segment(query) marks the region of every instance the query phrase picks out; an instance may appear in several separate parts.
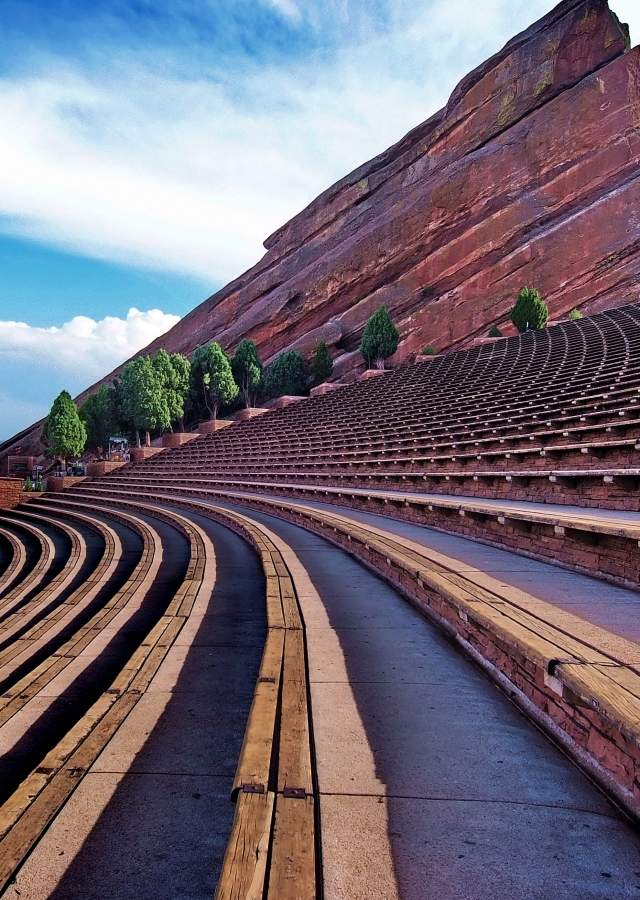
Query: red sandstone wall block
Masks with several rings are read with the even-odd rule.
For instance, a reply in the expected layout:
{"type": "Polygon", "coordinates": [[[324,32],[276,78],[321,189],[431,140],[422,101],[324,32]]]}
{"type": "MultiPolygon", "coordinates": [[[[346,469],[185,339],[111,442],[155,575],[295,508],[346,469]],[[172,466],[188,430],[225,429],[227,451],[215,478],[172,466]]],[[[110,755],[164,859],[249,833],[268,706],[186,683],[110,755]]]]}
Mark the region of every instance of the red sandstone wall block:
{"type": "Polygon", "coordinates": [[[0,508],[9,509],[15,508],[21,502],[23,483],[22,479],[7,477],[0,477],[0,508]]]}
{"type": "Polygon", "coordinates": [[[95,477],[110,473],[125,465],[126,463],[106,460],[99,460],[87,464],[86,471],[87,476],[91,477],[95,477]]]}
{"type": "Polygon", "coordinates": [[[179,432],[171,432],[162,435],[161,443],[163,448],[173,448],[178,447],[193,440],[200,435],[198,432],[193,433],[179,432]]]}
{"type": "Polygon", "coordinates": [[[86,480],[87,476],[60,476],[48,475],[45,480],[45,489],[49,492],[60,492],[67,488],[86,480]]]}
{"type": "Polygon", "coordinates": [[[144,446],[140,447],[134,447],[129,450],[130,462],[133,463],[141,462],[154,456],[162,452],[164,448],[144,446]]]}
{"type": "Polygon", "coordinates": [[[198,427],[199,434],[207,434],[214,433],[223,429],[233,424],[233,420],[227,419],[218,419],[214,420],[207,420],[200,423],[198,427]]]}
{"type": "Polygon", "coordinates": [[[247,421],[262,415],[271,411],[267,408],[249,407],[238,411],[233,417],[234,420],[238,422],[247,421]]]}

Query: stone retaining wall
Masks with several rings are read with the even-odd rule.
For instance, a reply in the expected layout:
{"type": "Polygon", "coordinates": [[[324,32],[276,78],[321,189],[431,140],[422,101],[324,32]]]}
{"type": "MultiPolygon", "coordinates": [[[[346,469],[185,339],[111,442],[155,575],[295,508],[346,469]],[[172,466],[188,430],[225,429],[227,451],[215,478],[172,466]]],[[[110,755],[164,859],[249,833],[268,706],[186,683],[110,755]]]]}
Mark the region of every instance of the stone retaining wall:
{"type": "Polygon", "coordinates": [[[0,508],[9,509],[15,508],[21,502],[23,482],[22,479],[7,477],[0,477],[0,508]]]}

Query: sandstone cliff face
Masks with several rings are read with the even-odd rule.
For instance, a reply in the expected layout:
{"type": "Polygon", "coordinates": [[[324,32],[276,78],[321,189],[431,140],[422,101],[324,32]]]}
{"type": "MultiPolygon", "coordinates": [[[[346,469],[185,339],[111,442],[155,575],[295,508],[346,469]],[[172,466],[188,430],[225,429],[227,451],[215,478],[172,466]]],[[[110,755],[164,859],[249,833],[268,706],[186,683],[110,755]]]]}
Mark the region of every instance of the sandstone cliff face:
{"type": "Polygon", "coordinates": [[[214,337],[231,351],[244,336],[255,341],[265,361],[285,348],[298,347],[307,353],[321,337],[331,345],[336,358],[335,377],[348,377],[362,364],[356,349],[367,317],[382,303],[388,304],[401,333],[398,362],[429,342],[440,349],[458,348],[506,319],[519,288],[529,284],[540,288],[555,318],[577,306],[587,313],[639,299],[640,272],[640,48],[628,51],[626,34],[604,0],[566,0],[458,84],[446,106],[388,150],[339,181],[265,241],[266,254],[255,267],[205,301],[147,349],[150,353],[162,346],[186,353],[214,337]]]}

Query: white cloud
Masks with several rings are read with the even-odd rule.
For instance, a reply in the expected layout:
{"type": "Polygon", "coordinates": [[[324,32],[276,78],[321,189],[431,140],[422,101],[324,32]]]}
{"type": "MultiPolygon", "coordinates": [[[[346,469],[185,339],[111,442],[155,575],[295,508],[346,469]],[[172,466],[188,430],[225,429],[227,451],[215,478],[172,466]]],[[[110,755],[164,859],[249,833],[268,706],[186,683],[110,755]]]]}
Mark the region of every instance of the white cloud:
{"type": "Polygon", "coordinates": [[[43,391],[48,387],[48,374],[52,370],[59,374],[69,373],[86,384],[102,376],[172,327],[179,320],[178,316],[154,309],[143,312],[132,306],[125,318],[109,316],[96,320],[86,316],[76,316],[61,326],[39,327],[22,322],[0,321],[0,359],[5,363],[28,362],[38,371],[43,391]]]}
{"type": "Polygon", "coordinates": [[[610,0],[609,6],[618,16],[622,22],[626,22],[629,25],[632,45],[635,46],[640,40],[640,3],[636,0],[610,0]]]}
{"type": "Polygon", "coordinates": [[[109,259],[200,276],[218,283],[234,277],[260,257],[264,238],[336,179],[392,143],[442,104],[459,78],[552,4],[551,0],[487,0],[473,17],[466,14],[467,0],[435,0],[417,9],[406,0],[388,5],[383,25],[367,9],[335,0],[322,20],[318,4],[299,6],[292,0],[268,0],[291,18],[300,8],[316,33],[331,16],[344,22],[345,47],[310,54],[303,59],[256,67],[246,60],[235,70],[215,73],[177,73],[174,65],[163,69],[161,53],[154,65],[104,48],[97,70],[48,59],[35,76],[0,79],[0,211],[13,232],[109,259]]]}
{"type": "Polygon", "coordinates": [[[299,6],[294,0],[265,0],[266,4],[287,19],[297,22],[301,21],[302,15],[299,6]]]}

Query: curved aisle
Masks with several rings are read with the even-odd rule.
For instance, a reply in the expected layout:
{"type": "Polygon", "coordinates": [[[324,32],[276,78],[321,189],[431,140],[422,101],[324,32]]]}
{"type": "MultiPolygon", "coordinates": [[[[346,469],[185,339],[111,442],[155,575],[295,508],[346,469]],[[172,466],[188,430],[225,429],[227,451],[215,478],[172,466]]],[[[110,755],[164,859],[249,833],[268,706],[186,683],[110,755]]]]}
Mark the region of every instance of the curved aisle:
{"type": "Polygon", "coordinates": [[[636,897],[640,891],[640,844],[634,831],[594,786],[483,675],[387,584],[330,543],[296,526],[236,504],[218,504],[239,511],[272,529],[295,577],[305,619],[309,658],[313,722],[321,802],[322,848],[326,898],[330,900],[468,898],[527,897],[531,900],[636,897]]]}

